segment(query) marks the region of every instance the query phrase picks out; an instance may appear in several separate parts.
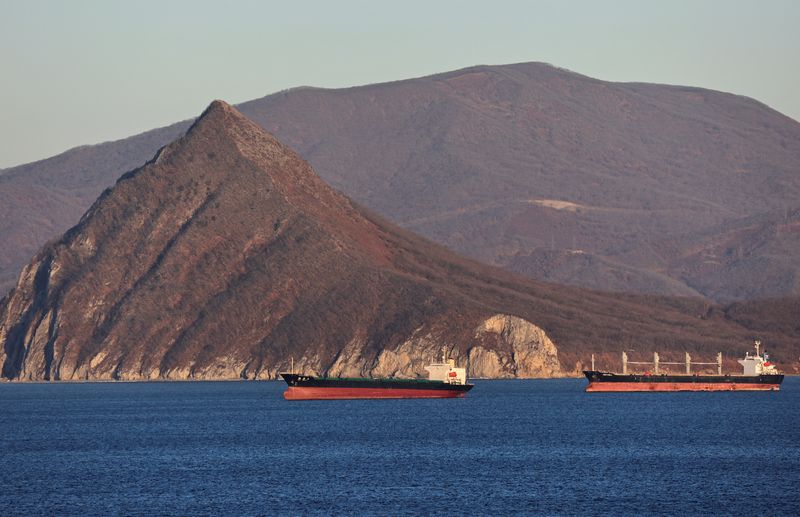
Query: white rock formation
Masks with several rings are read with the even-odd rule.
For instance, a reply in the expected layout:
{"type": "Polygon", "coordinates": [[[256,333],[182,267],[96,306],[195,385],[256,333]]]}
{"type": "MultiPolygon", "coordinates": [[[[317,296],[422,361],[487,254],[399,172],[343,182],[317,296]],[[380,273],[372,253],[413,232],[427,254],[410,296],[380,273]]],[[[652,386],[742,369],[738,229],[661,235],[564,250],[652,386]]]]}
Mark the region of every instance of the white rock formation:
{"type": "Polygon", "coordinates": [[[523,378],[546,377],[557,377],[562,375],[557,355],[557,348],[541,328],[524,319],[512,315],[498,314],[487,319],[478,328],[475,335],[476,340],[483,341],[490,336],[494,336],[499,343],[492,351],[480,346],[473,347],[469,354],[470,362],[468,372],[469,376],[495,378],[510,377],[523,378]]]}

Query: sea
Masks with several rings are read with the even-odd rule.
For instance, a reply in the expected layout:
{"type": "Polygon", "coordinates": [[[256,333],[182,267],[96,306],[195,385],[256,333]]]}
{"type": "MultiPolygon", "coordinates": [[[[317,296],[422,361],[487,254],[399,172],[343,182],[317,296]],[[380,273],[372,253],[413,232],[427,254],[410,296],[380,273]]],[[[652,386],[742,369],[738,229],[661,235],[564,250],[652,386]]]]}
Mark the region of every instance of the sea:
{"type": "Polygon", "coordinates": [[[0,383],[0,515],[92,516],[326,515],[800,515],[800,377],[788,377],[779,392],[699,393],[584,393],[584,379],[478,381],[465,399],[421,400],[284,401],[283,382],[0,383]]]}

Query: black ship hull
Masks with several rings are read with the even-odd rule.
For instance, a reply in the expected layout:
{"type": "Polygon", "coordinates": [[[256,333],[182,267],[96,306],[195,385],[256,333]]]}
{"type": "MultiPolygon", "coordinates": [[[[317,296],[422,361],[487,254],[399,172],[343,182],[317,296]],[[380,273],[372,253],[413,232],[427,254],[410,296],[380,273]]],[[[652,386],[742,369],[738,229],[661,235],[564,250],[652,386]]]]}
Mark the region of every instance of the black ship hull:
{"type": "Polygon", "coordinates": [[[367,399],[410,398],[462,398],[474,386],[470,384],[452,384],[441,381],[422,380],[390,379],[334,378],[317,377],[306,375],[281,373],[288,386],[284,396],[287,400],[367,399]]]}

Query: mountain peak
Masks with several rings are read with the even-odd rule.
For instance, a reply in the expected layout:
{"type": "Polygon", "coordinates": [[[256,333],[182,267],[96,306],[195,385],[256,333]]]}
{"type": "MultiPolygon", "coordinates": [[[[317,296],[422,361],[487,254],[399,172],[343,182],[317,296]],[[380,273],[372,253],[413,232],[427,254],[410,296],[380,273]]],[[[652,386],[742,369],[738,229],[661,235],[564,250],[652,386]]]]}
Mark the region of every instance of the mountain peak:
{"type": "Polygon", "coordinates": [[[265,132],[262,128],[252,122],[243,115],[233,106],[222,100],[213,100],[195,121],[187,132],[187,136],[202,128],[211,127],[213,131],[217,131],[238,126],[248,132],[265,132]]]}
{"type": "Polygon", "coordinates": [[[232,205],[240,208],[244,203],[249,208],[237,224],[260,225],[271,219],[277,228],[289,213],[300,214],[317,225],[349,242],[348,247],[367,249],[384,260],[390,255],[378,232],[363,230],[372,225],[349,200],[322,181],[307,162],[268,132],[247,118],[234,107],[222,100],[213,100],[183,136],[162,148],[146,166],[124,175],[121,180],[138,179],[127,188],[161,199],[152,209],[165,205],[185,206],[184,212],[206,211],[205,206],[213,197],[215,206],[221,204],[215,199],[223,193],[237,199],[232,205]],[[282,213],[276,214],[277,207],[286,207],[282,213]],[[356,242],[342,235],[356,236],[356,242]]]}
{"type": "MultiPolygon", "coordinates": [[[[305,205],[308,199],[332,196],[333,192],[316,174],[310,166],[291,149],[283,144],[260,126],[251,121],[231,105],[221,100],[214,100],[193,123],[184,136],[161,149],[151,163],[172,166],[158,169],[158,174],[170,174],[175,181],[178,177],[192,178],[199,174],[216,181],[222,181],[241,166],[240,161],[247,161],[252,171],[251,186],[269,184],[276,188],[286,197],[294,198],[296,204],[305,205]]],[[[125,176],[139,174],[138,170],[125,176]]]]}
{"type": "Polygon", "coordinates": [[[196,120],[199,121],[207,119],[224,120],[231,121],[235,119],[248,122],[250,121],[245,117],[233,106],[222,100],[217,99],[212,101],[196,120]]]}
{"type": "Polygon", "coordinates": [[[201,116],[206,113],[212,110],[218,110],[237,111],[232,106],[223,100],[219,99],[214,99],[209,105],[206,109],[201,116]]]}

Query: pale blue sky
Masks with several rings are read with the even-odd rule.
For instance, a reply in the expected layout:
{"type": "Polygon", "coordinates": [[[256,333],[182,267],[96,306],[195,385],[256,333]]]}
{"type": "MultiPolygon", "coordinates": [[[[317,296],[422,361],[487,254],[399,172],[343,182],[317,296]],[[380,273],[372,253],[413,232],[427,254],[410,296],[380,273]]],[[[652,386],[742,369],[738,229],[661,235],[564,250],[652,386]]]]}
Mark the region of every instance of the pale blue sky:
{"type": "Polygon", "coordinates": [[[800,0],[758,0],[478,1],[258,1],[74,1],[0,0],[0,168],[51,156],[74,146],[121,138],[199,114],[212,99],[221,98],[234,104],[298,85],[342,87],[420,76],[474,65],[542,61],[605,80],[654,82],[699,86],[753,97],[800,121],[800,0]]]}

